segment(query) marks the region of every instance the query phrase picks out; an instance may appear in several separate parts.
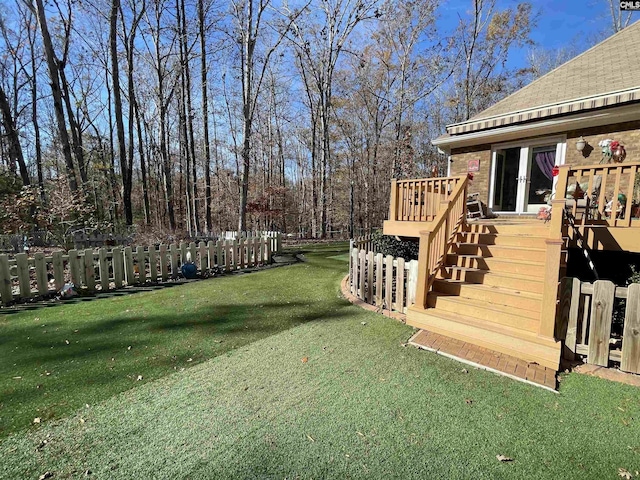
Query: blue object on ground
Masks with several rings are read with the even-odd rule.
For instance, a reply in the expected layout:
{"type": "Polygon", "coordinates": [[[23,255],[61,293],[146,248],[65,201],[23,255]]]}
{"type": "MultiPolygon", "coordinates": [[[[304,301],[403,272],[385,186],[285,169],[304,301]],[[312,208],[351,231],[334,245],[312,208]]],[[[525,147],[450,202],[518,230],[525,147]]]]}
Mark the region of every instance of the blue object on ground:
{"type": "Polygon", "coordinates": [[[197,278],[197,268],[195,264],[191,262],[186,263],[181,266],[181,271],[183,275],[186,279],[193,279],[197,278]]]}

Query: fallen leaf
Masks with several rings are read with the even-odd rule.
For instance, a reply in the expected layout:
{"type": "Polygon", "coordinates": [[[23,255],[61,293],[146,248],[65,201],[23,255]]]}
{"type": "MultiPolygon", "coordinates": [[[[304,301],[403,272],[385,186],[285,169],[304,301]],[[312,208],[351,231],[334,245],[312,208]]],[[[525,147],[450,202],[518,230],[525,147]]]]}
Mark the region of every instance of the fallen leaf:
{"type": "Polygon", "coordinates": [[[136,381],[140,381],[143,380],[143,376],[142,375],[138,375],[136,379],[136,381]]]}
{"type": "Polygon", "coordinates": [[[38,480],[45,480],[53,477],[53,473],[48,471],[38,477],[38,480]]]}
{"type": "Polygon", "coordinates": [[[619,468],[618,471],[618,475],[623,478],[628,480],[632,479],[632,475],[629,471],[624,468],[619,468]]]}
{"type": "Polygon", "coordinates": [[[23,378],[20,376],[16,376],[12,378],[15,380],[19,380],[23,378]]]}
{"type": "Polygon", "coordinates": [[[301,361],[303,362],[301,363],[307,363],[309,359],[308,357],[303,357],[301,361]]]}
{"type": "Polygon", "coordinates": [[[358,431],[356,432],[359,436],[364,437],[366,436],[362,433],[358,431]]]}
{"type": "Polygon", "coordinates": [[[41,419],[40,417],[36,417],[35,419],[34,417],[33,424],[39,424],[41,423],[41,419]]]}
{"type": "Polygon", "coordinates": [[[192,358],[188,358],[187,361],[187,362],[191,362],[194,360],[192,358]]]}
{"type": "Polygon", "coordinates": [[[82,425],[83,424],[86,422],[85,419],[81,418],[80,417],[79,421],[82,425]]]}
{"type": "Polygon", "coordinates": [[[625,410],[623,408],[619,407],[617,407],[619,411],[620,409],[621,412],[625,412],[625,410]]]}
{"type": "Polygon", "coordinates": [[[69,340],[65,340],[65,342],[68,346],[70,344],[69,340]]]}
{"type": "Polygon", "coordinates": [[[308,439],[312,442],[315,442],[315,439],[309,435],[308,434],[306,435],[308,439]]]}
{"type": "Polygon", "coordinates": [[[496,455],[497,460],[501,462],[512,462],[513,460],[512,458],[502,455],[496,455]]]}
{"type": "Polygon", "coordinates": [[[466,374],[467,372],[468,374],[468,370],[465,368],[464,367],[461,371],[461,372],[466,374]]]}
{"type": "Polygon", "coordinates": [[[127,350],[131,350],[132,348],[132,346],[128,346],[127,349],[127,350]]]}
{"type": "Polygon", "coordinates": [[[367,324],[367,322],[363,322],[365,321],[361,322],[361,326],[362,324],[363,326],[367,324]]]}
{"type": "Polygon", "coordinates": [[[45,439],[40,442],[40,444],[36,447],[36,451],[40,450],[45,447],[49,440],[45,439]]]}
{"type": "Polygon", "coordinates": [[[408,345],[408,343],[401,343],[400,346],[403,347],[407,347],[408,345]]]}
{"type": "Polygon", "coordinates": [[[466,404],[470,405],[474,402],[473,401],[472,399],[465,399],[466,404]]]}
{"type": "Polygon", "coordinates": [[[88,469],[84,472],[85,476],[88,476],[92,474],[92,471],[88,469]]]}

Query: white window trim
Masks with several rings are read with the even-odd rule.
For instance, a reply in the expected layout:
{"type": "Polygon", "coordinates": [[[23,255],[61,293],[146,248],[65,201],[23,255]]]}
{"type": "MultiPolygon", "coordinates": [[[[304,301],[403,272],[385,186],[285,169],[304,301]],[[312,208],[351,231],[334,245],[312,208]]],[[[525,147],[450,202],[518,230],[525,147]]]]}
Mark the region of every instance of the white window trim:
{"type": "MultiPolygon", "coordinates": [[[[556,144],[556,165],[564,165],[566,157],[566,144],[567,136],[564,134],[559,136],[557,135],[532,139],[493,144],[491,146],[491,156],[490,177],[488,206],[493,209],[495,182],[496,154],[497,150],[502,150],[510,148],[521,148],[521,162],[524,155],[528,158],[531,148],[542,145],[556,144]]],[[[555,193],[557,181],[557,177],[553,177],[552,198],[555,193]]],[[[521,212],[497,212],[509,215],[516,215],[521,214],[521,212]]]]}

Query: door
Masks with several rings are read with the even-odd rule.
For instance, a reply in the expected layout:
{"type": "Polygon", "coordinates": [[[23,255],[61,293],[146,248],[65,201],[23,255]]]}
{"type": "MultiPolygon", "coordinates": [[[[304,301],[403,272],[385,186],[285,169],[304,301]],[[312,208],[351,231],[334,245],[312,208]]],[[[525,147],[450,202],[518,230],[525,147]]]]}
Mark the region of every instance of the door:
{"type": "Polygon", "coordinates": [[[519,182],[520,158],[520,147],[501,150],[496,151],[495,159],[493,201],[492,207],[495,211],[510,212],[517,212],[517,205],[519,182]]]}
{"type": "Polygon", "coordinates": [[[553,179],[552,170],[556,162],[556,144],[553,145],[534,147],[530,149],[531,153],[528,160],[526,203],[522,211],[529,213],[537,213],[541,207],[547,206],[550,198],[553,186],[553,179]]]}
{"type": "Polygon", "coordinates": [[[557,144],[536,146],[520,146],[495,150],[492,184],[492,207],[494,211],[519,214],[530,213],[537,213],[541,207],[547,205],[553,186],[552,170],[557,158],[557,144]]]}

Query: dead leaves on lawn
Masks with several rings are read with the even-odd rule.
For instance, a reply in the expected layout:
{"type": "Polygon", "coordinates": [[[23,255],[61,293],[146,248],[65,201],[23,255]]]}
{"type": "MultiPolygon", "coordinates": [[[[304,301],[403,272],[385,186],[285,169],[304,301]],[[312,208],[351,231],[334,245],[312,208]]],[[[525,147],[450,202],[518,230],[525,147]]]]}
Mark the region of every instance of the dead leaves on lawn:
{"type": "Polygon", "coordinates": [[[500,462],[511,462],[515,461],[511,458],[507,456],[499,454],[500,455],[496,455],[497,460],[500,462]]]}

